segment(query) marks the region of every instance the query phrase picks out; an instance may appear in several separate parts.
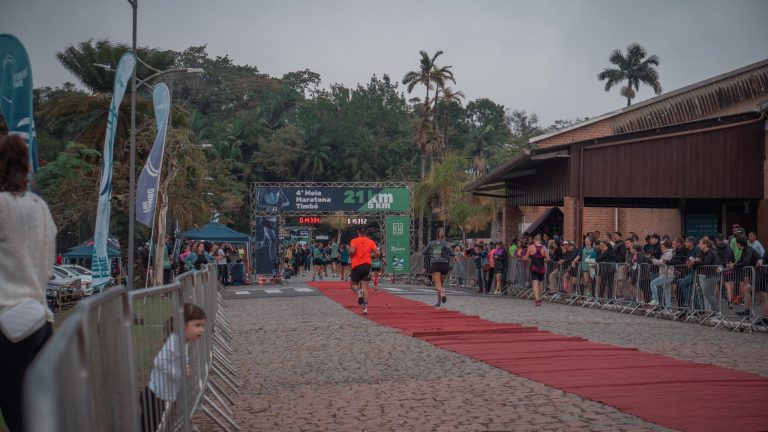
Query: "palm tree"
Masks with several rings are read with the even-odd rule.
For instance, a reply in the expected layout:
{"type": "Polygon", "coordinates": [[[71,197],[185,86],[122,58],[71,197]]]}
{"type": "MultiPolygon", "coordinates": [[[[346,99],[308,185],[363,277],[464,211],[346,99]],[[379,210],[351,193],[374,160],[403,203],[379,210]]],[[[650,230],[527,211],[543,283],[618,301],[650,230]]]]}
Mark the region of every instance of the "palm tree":
{"type": "Polygon", "coordinates": [[[419,148],[421,152],[421,179],[426,178],[426,159],[428,154],[434,155],[438,149],[436,125],[434,121],[430,122],[432,115],[432,104],[436,107],[437,101],[430,98],[430,90],[435,88],[436,93],[443,87],[448,80],[455,82],[453,74],[450,70],[451,66],[439,67],[435,64],[436,58],[444,53],[439,49],[431,58],[425,50],[420,50],[420,66],[418,70],[407,72],[401,82],[407,86],[408,93],[412,92],[415,86],[420,84],[426,86],[426,96],[424,100],[424,107],[422,120],[416,135],[419,148]]]}
{"type": "Polygon", "coordinates": [[[444,152],[447,141],[450,118],[448,110],[448,105],[453,102],[460,104],[461,100],[465,98],[465,94],[461,91],[455,91],[450,87],[444,87],[436,94],[434,104],[435,102],[435,112],[437,112],[438,103],[444,107],[443,114],[443,131],[441,145],[444,152]]]}
{"type": "Polygon", "coordinates": [[[472,177],[474,179],[483,175],[487,172],[487,163],[488,149],[493,143],[494,134],[497,132],[492,124],[476,126],[470,131],[469,138],[468,149],[472,157],[472,177]]]}
{"type": "Polygon", "coordinates": [[[425,107],[429,107],[430,101],[429,93],[433,86],[433,82],[436,77],[440,76],[440,74],[434,72],[436,58],[443,54],[443,51],[439,50],[431,57],[429,55],[425,50],[420,50],[419,52],[421,56],[419,69],[414,71],[410,71],[405,74],[402,80],[402,84],[407,85],[408,94],[412,92],[415,86],[420,84],[426,86],[426,96],[424,100],[425,107]]]}
{"type": "Polygon", "coordinates": [[[639,88],[641,82],[652,87],[657,95],[662,93],[662,89],[658,73],[654,66],[659,66],[660,62],[658,55],[651,55],[646,58],[647,52],[644,48],[637,43],[631,43],[626,50],[626,55],[622,54],[618,49],[613,50],[609,58],[610,62],[619,68],[606,68],[601,72],[597,74],[598,80],[605,81],[605,91],[607,92],[614,86],[626,80],[628,85],[622,87],[621,91],[621,95],[627,98],[627,106],[629,106],[639,88]]]}
{"type": "MultiPolygon", "coordinates": [[[[93,64],[106,64],[115,67],[123,54],[132,50],[130,46],[123,44],[114,44],[107,39],[95,40],[90,39],[77,45],[72,45],[61,51],[56,53],[57,60],[69,71],[89,90],[94,93],[111,93],[113,89],[114,77],[114,72],[105,70],[93,64]]],[[[139,58],[156,69],[163,70],[171,67],[176,63],[172,52],[153,49],[139,48],[137,53],[139,58]]],[[[138,77],[146,77],[155,72],[138,62],[136,71],[138,77]]]]}

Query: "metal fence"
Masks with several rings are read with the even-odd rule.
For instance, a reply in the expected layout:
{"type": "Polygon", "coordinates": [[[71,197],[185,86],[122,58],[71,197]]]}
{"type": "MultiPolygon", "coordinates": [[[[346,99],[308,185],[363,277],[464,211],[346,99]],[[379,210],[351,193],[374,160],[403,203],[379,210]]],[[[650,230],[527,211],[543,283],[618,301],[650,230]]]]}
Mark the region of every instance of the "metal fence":
{"type": "Polygon", "coordinates": [[[193,430],[192,416],[201,411],[223,430],[241,430],[234,421],[230,407],[234,403],[230,395],[240,391],[230,360],[231,331],[216,276],[216,266],[210,265],[204,270],[184,273],[171,284],[142,290],[127,291],[124,287],[115,288],[81,302],[48,342],[28,371],[24,391],[25,416],[31,431],[150,431],[193,430]],[[196,330],[193,321],[185,322],[185,315],[195,318],[193,305],[201,309],[207,317],[196,330]]]}
{"type": "MultiPolygon", "coordinates": [[[[642,263],[563,263],[547,262],[544,278],[542,299],[546,301],[614,311],[623,313],[670,319],[732,329],[736,331],[768,331],[768,266],[744,267],[733,269],[721,266],[671,266],[642,263]]],[[[511,257],[502,267],[501,286],[497,285],[496,269],[484,271],[472,257],[462,256],[452,263],[452,271],[445,286],[456,289],[483,292],[529,299],[534,297],[528,261],[511,257]]],[[[411,255],[411,274],[402,278],[403,282],[430,284],[429,264],[421,253],[411,255]]]]}

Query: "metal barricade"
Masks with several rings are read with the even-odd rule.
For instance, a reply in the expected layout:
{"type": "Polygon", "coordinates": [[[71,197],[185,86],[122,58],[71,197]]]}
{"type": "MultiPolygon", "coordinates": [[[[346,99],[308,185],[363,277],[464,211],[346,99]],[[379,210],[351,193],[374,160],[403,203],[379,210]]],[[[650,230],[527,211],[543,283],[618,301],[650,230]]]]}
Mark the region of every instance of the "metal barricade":
{"type": "Polygon", "coordinates": [[[723,288],[720,293],[720,316],[714,327],[722,325],[737,331],[742,330],[751,330],[758,322],[756,312],[758,297],[764,297],[760,294],[756,295],[756,267],[741,267],[739,268],[723,270],[723,288]]]}
{"type": "Polygon", "coordinates": [[[629,263],[625,265],[628,296],[625,296],[625,305],[620,312],[627,312],[631,314],[640,311],[647,315],[647,310],[652,298],[650,283],[652,279],[652,267],[646,263],[629,263]]]}
{"type": "Polygon", "coordinates": [[[136,393],[133,389],[134,375],[127,299],[124,288],[117,288],[92,297],[78,304],[75,309],[59,330],[51,338],[28,370],[24,385],[24,407],[28,430],[42,432],[63,430],[112,431],[138,431],[137,402],[136,393]]]}
{"type": "Polygon", "coordinates": [[[608,309],[613,305],[615,298],[614,294],[615,292],[616,282],[617,264],[612,262],[601,262],[597,264],[597,270],[595,288],[595,300],[588,306],[593,307],[599,307],[602,309],[608,309]]]}
{"type": "Polygon", "coordinates": [[[550,302],[561,301],[569,304],[576,295],[576,280],[577,268],[569,263],[549,262],[547,263],[547,270],[545,280],[544,297],[550,302]]]}
{"type": "Polygon", "coordinates": [[[203,270],[185,273],[172,284],[129,292],[123,287],[115,288],[81,302],[47,344],[30,367],[25,383],[25,414],[33,431],[84,430],[105,431],[192,430],[191,420],[198,407],[224,430],[240,430],[224,401],[234,403],[229,396],[220,397],[214,377],[232,382],[231,394],[239,392],[228,357],[231,352],[226,339],[229,335],[228,322],[222,311],[214,265],[203,270]],[[197,341],[187,340],[184,317],[191,304],[199,306],[207,317],[202,337],[197,341]],[[209,394],[218,399],[218,403],[210,400],[209,394]]]}
{"type": "Polygon", "coordinates": [[[580,304],[581,306],[588,307],[592,305],[596,300],[596,291],[598,280],[597,267],[597,263],[592,260],[587,262],[579,262],[577,265],[577,276],[574,281],[575,285],[575,295],[570,304],[580,304]]]}
{"type": "Polygon", "coordinates": [[[691,322],[695,320],[702,324],[709,324],[711,318],[720,321],[720,304],[721,292],[723,284],[722,277],[722,267],[718,265],[716,266],[702,266],[694,267],[694,275],[695,281],[686,322],[691,322]]]}
{"type": "Polygon", "coordinates": [[[650,265],[651,280],[648,287],[650,292],[651,298],[646,316],[657,317],[661,315],[668,317],[673,317],[677,308],[677,303],[676,298],[673,303],[673,283],[676,272],[674,266],[670,266],[662,264],[650,265]]]}
{"type": "Polygon", "coordinates": [[[510,263],[508,275],[509,294],[516,297],[530,299],[533,295],[530,270],[530,261],[516,258],[510,258],[510,263]]]}
{"type": "Polygon", "coordinates": [[[754,287],[751,312],[752,312],[753,319],[750,324],[750,328],[761,328],[768,331],[768,265],[755,266],[754,287]]]}

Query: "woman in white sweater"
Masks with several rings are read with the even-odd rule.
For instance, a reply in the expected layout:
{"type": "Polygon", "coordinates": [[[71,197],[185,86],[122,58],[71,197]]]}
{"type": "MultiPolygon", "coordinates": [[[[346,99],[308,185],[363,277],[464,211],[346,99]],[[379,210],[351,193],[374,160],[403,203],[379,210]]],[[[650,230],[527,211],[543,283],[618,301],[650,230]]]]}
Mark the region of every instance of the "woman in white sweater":
{"type": "Polygon", "coordinates": [[[49,209],[42,198],[28,191],[29,156],[26,141],[19,136],[9,135],[0,139],[0,256],[4,256],[0,261],[0,321],[3,314],[29,298],[44,305],[46,322],[25,338],[14,342],[4,332],[0,332],[0,409],[7,425],[12,432],[25,430],[22,415],[22,385],[25,372],[52,332],[53,313],[46,307],[45,288],[52,271],[55,255],[56,228],[49,209]]]}

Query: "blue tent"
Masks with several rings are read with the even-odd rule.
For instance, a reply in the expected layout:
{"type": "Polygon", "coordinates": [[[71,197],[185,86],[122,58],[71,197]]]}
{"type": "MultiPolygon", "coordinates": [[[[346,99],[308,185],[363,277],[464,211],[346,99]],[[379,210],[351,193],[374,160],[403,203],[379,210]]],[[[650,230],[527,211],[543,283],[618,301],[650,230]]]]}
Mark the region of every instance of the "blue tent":
{"type": "MultiPolygon", "coordinates": [[[[62,254],[63,258],[92,258],[94,251],[93,243],[94,245],[93,237],[87,241],[79,245],[69,249],[68,251],[62,254]]],[[[107,253],[110,258],[120,257],[121,254],[119,242],[115,237],[109,236],[107,243],[107,253]]]]}
{"type": "Polygon", "coordinates": [[[217,222],[211,222],[202,227],[188,230],[183,233],[184,238],[195,240],[212,241],[235,243],[248,243],[249,238],[247,234],[244,234],[231,229],[217,222]]]}

